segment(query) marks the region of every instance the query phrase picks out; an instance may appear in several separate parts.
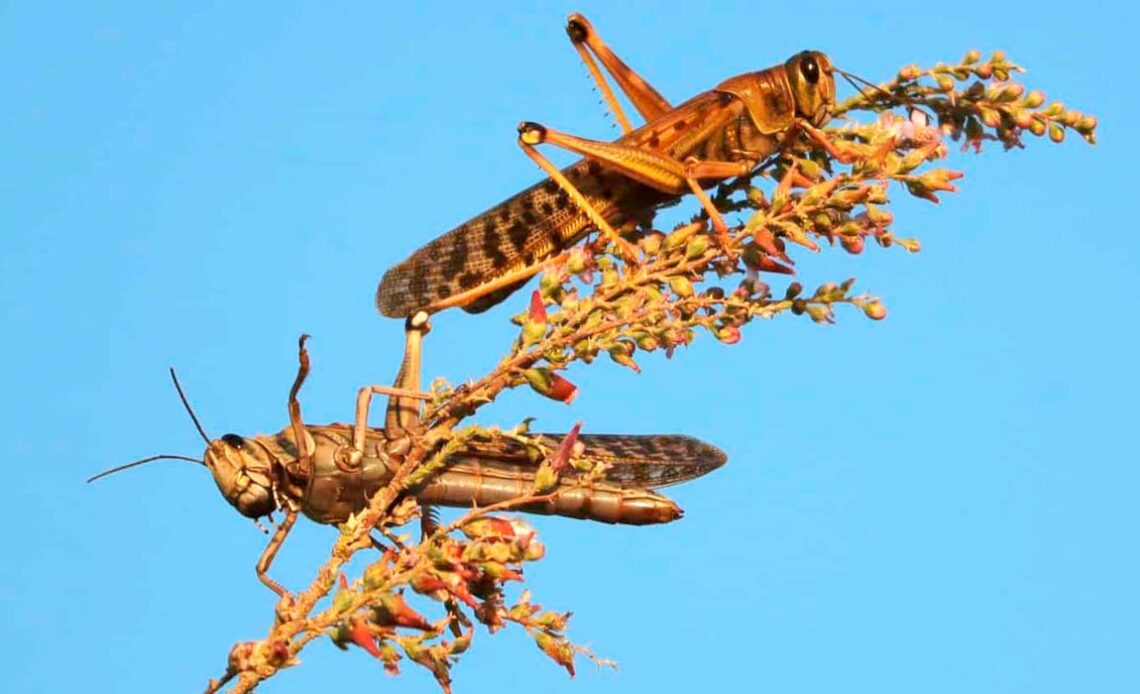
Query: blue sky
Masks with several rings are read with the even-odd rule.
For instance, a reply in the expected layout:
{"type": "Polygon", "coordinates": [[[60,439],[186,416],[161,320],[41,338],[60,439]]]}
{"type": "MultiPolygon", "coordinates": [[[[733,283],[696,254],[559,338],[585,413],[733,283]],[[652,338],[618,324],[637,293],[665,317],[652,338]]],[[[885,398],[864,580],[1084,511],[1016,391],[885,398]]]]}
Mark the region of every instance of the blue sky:
{"type": "MultiPolygon", "coordinates": [[[[563,430],[580,418],[589,432],[688,432],[725,448],[730,464],[709,477],[673,490],[687,517],[671,526],[629,529],[545,519],[536,522],[551,551],[527,575],[540,603],[575,612],[571,635],[622,663],[618,673],[582,668],[572,681],[518,634],[480,635],[454,674],[460,692],[536,687],[549,691],[677,691],[734,686],[769,692],[1137,692],[1137,504],[1135,307],[1138,249],[1131,177],[1136,153],[1135,14],[1118,5],[1079,8],[1048,3],[965,6],[930,3],[724,3],[444,5],[386,7],[383,3],[192,3],[166,10],[129,3],[5,3],[0,10],[0,146],[7,164],[0,175],[0,378],[7,464],[0,551],[0,658],[11,691],[196,691],[221,669],[230,643],[264,634],[274,604],[252,570],[265,538],[225,503],[201,468],[160,464],[89,487],[82,481],[96,470],[154,453],[200,454],[201,444],[168,383],[166,367],[176,366],[208,432],[253,434],[282,428],[298,333],[311,332],[314,369],[302,399],[309,422],[346,421],[359,384],[389,381],[398,363],[401,323],[377,316],[371,295],[382,272],[426,241],[539,178],[513,140],[523,118],[600,139],[614,134],[561,27],[570,10],[584,11],[615,49],[675,103],[736,73],[767,67],[806,47],[826,50],[838,65],[878,81],[905,64],[957,60],[967,48],[1001,49],[1030,69],[1026,83],[1100,118],[1100,144],[1031,142],[1025,151],[954,156],[963,191],[936,208],[893,191],[898,230],[921,237],[923,253],[799,254],[802,279],[809,286],[854,275],[889,304],[889,320],[873,324],[852,311],[828,328],[789,318],[751,326],[737,347],[704,340],[671,360],[649,358],[640,377],[603,363],[570,374],[583,390],[571,409],[518,391],[483,412],[480,421],[510,425],[531,414],[543,430],[563,430]]],[[[438,316],[427,346],[425,373],[456,382],[485,373],[506,347],[520,299],[479,318],[452,311],[438,316]]],[[[411,666],[394,682],[369,657],[319,644],[263,691],[435,690],[430,677],[411,666]]],[[[282,551],[274,575],[292,587],[306,584],[334,531],[304,523],[282,551]]]]}

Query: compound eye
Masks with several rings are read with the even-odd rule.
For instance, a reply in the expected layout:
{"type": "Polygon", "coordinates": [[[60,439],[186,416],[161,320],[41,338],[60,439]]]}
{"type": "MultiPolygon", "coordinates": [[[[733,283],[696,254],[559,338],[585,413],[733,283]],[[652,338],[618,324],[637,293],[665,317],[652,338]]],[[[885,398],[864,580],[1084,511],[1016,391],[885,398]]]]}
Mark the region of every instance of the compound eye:
{"type": "Polygon", "coordinates": [[[803,58],[800,64],[800,71],[808,83],[815,84],[819,81],[820,73],[819,66],[814,56],[809,54],[803,58]]]}
{"type": "Polygon", "coordinates": [[[221,440],[228,445],[239,450],[243,448],[245,441],[241,436],[231,433],[229,433],[222,436],[221,440]]]}

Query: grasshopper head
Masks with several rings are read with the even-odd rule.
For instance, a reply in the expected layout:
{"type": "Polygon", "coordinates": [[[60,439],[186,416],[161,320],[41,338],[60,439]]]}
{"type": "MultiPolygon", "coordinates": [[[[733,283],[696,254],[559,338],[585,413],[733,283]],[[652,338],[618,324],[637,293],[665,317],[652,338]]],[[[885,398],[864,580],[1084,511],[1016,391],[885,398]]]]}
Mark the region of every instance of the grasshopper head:
{"type": "Polygon", "coordinates": [[[205,462],[224,498],[244,516],[255,519],[267,515],[277,508],[273,490],[273,462],[267,450],[254,439],[246,439],[235,434],[227,434],[218,439],[210,441],[204,457],[205,462]]]}
{"type": "Polygon", "coordinates": [[[786,60],[785,71],[793,92],[797,114],[810,122],[817,127],[821,127],[829,120],[831,111],[835,104],[836,88],[832,65],[829,59],[824,53],[817,51],[804,51],[786,60]]]}

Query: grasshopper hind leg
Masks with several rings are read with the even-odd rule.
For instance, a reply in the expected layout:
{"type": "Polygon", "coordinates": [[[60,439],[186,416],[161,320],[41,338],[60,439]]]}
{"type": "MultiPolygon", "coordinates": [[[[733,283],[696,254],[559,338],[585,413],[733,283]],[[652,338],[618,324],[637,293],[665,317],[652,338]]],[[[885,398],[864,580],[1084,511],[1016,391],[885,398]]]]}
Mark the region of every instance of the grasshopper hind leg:
{"type": "Polygon", "coordinates": [[[637,247],[625,240],[570,181],[563,172],[558,169],[536,149],[535,145],[546,142],[548,129],[539,124],[525,121],[518,125],[518,144],[532,161],[543,170],[558,187],[568,195],[578,209],[586,215],[597,230],[614,244],[621,256],[631,265],[638,263],[639,252],[637,247]]]}
{"type": "MultiPolygon", "coordinates": [[[[419,392],[421,385],[422,357],[422,348],[423,338],[431,329],[427,312],[420,311],[407,319],[405,326],[405,349],[403,359],[394,383],[395,389],[419,392]]],[[[419,423],[420,406],[418,400],[392,394],[389,399],[386,411],[385,431],[390,436],[395,436],[417,427],[419,423]]],[[[439,527],[439,515],[437,509],[427,504],[421,504],[421,535],[426,537],[434,533],[439,527]]]]}
{"type": "Polygon", "coordinates": [[[520,280],[488,293],[467,304],[463,305],[462,308],[465,312],[472,314],[477,314],[482,313],[497,305],[530,281],[532,275],[528,275],[520,280]]]}
{"type": "Polygon", "coordinates": [[[624,134],[631,132],[633,128],[594,59],[596,57],[622,92],[646,122],[654,120],[672,110],[672,105],[647,81],[620,59],[600,37],[586,18],[575,12],[567,20],[566,31],[574,47],[582,59],[613,113],[618,120],[624,134]]]}
{"type": "MultiPolygon", "coordinates": [[[[418,392],[421,386],[422,356],[423,337],[431,330],[428,314],[420,310],[405,321],[405,345],[404,354],[393,387],[397,389],[418,392]]],[[[408,398],[393,394],[389,398],[386,410],[385,429],[391,435],[415,427],[419,421],[419,403],[417,399],[408,398]]]]}

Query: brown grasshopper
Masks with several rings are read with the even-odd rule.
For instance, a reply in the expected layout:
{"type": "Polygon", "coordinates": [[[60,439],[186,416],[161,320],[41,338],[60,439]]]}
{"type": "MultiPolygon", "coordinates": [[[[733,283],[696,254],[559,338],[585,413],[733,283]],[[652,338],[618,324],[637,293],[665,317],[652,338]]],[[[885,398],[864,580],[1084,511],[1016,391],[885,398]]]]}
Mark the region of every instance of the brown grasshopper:
{"type": "MultiPolygon", "coordinates": [[[[276,434],[245,437],[230,433],[211,441],[195,416],[176,378],[174,382],[182,402],[207,446],[203,459],[172,455],[153,456],[99,473],[87,481],[159,459],[181,459],[205,465],[225,499],[243,515],[256,520],[281,510],[285,515],[256,565],[259,579],[281,595],[286,591],[267,574],[273,559],[300,513],[319,523],[340,524],[367,505],[370,497],[389,482],[410,447],[409,431],[417,425],[418,411],[409,402],[430,397],[418,392],[419,341],[429,329],[426,313],[421,312],[408,321],[405,357],[395,387],[371,386],[360,389],[353,424],[303,425],[297,395],[308,372],[308,354],[301,338],[298,373],[289,397],[290,425],[276,434]],[[384,429],[370,428],[367,421],[372,394],[387,394],[390,400],[384,429]]],[[[600,478],[588,477],[570,468],[560,478],[557,486],[540,500],[517,506],[518,511],[635,525],[670,522],[683,514],[675,502],[651,489],[688,481],[718,468],[727,460],[722,450],[696,439],[677,435],[581,435],[579,460],[606,468],[600,478]]],[[[532,455],[534,449],[505,436],[472,442],[450,457],[444,470],[408,492],[423,504],[472,508],[532,496],[539,463],[532,455]]],[[[547,450],[556,450],[563,435],[539,434],[532,436],[547,450]]]]}
{"type": "Polygon", "coordinates": [[[622,255],[633,263],[638,251],[616,230],[649,223],[658,208],[692,192],[700,200],[723,247],[727,242],[727,225],[704,191],[713,184],[750,173],[766,159],[790,146],[802,132],[839,160],[848,160],[818,129],[828,121],[835,102],[835,71],[826,54],[805,50],[777,66],[733,77],[675,107],[612,51],[583,16],[574,13],[568,20],[566,31],[619,122],[624,134],[613,143],[584,139],[527,121],[519,125],[518,145],[549,177],[428,243],[385,274],[376,293],[377,308],[384,316],[407,317],[419,310],[434,312],[457,305],[474,314],[494,306],[520,287],[548,261],[595,229],[615,244],[622,255]],[[646,122],[634,130],[598,67],[594,55],[646,122]],[[560,172],[534,147],[547,142],[585,157],[560,172]]]}

